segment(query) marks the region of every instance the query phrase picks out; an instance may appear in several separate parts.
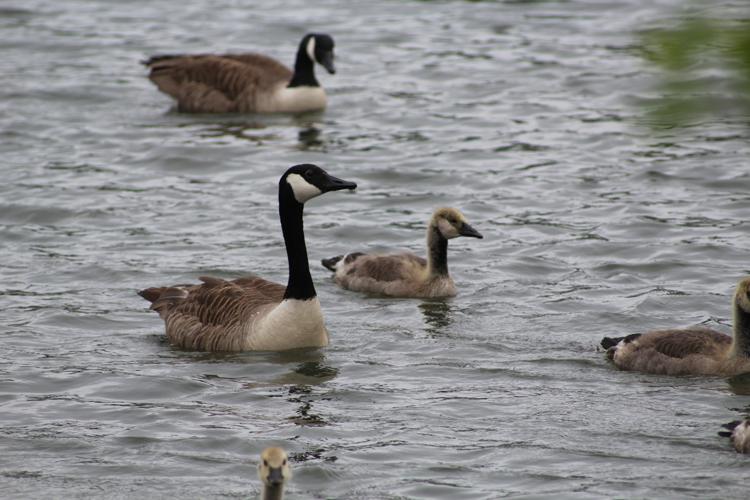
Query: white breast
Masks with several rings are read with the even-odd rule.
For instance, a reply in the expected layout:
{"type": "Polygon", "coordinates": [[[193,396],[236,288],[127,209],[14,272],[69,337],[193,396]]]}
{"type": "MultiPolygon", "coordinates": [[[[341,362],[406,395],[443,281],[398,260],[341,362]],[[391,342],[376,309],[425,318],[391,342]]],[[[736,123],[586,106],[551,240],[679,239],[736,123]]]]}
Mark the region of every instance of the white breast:
{"type": "Polygon", "coordinates": [[[328,336],[318,298],[308,300],[286,299],[270,310],[259,311],[257,319],[249,324],[246,332],[244,346],[244,350],[267,350],[271,351],[284,350],[305,347],[322,347],[328,345],[328,336]]]}
{"type": "Polygon", "coordinates": [[[258,103],[258,111],[263,112],[300,112],[324,109],[327,104],[327,100],[325,92],[321,87],[310,87],[306,86],[298,87],[287,87],[284,85],[279,85],[273,92],[269,99],[263,101],[258,103]]]}

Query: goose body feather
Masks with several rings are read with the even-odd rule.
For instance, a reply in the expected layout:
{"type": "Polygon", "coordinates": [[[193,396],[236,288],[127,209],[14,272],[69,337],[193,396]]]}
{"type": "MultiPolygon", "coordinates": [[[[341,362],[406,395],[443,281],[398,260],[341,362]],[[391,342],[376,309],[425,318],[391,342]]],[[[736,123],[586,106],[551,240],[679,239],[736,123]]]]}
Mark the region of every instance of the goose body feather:
{"type": "MultiPolygon", "coordinates": [[[[312,35],[305,36],[300,45],[294,72],[274,59],[261,54],[251,53],[214,55],[210,54],[190,55],[161,55],[152,57],[143,63],[150,69],[149,78],[160,91],[174,98],[177,102],[179,111],[198,113],[254,112],[259,113],[288,112],[293,113],[323,109],[327,106],[326,94],[315,78],[313,68],[315,60],[309,59],[316,54],[307,49],[311,37],[328,35],[312,35]],[[297,77],[298,84],[292,84],[297,77]]],[[[333,46],[331,40],[330,53],[331,59],[333,46]]]]}
{"type": "Polygon", "coordinates": [[[750,278],[746,278],[739,283],[733,299],[734,317],[733,336],[729,336],[711,329],[699,327],[659,330],[617,338],[605,337],[600,344],[607,349],[607,356],[619,369],[666,375],[691,375],[732,376],[750,371],[750,297],[747,293],[750,289],[750,278]]]}
{"type": "Polygon", "coordinates": [[[171,344],[185,349],[207,351],[231,351],[266,350],[273,351],[304,347],[322,347],[328,345],[328,334],[317,297],[305,300],[284,299],[285,286],[254,276],[229,281],[210,277],[199,277],[203,284],[197,285],[143,290],[142,296],[157,292],[158,296],[151,306],[165,322],[166,335],[171,344]]]}

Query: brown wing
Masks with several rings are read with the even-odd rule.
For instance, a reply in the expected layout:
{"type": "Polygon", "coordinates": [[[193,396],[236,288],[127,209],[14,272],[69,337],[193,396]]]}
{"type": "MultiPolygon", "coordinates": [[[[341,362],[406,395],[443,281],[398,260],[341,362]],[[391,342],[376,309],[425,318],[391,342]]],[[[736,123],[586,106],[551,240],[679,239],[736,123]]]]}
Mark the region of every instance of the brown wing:
{"type": "Polygon", "coordinates": [[[732,341],[730,336],[706,328],[691,328],[687,329],[659,331],[644,335],[639,339],[639,343],[645,348],[648,344],[661,354],[674,358],[684,358],[690,355],[697,354],[711,355],[719,350],[725,349],[732,341]]]}
{"type": "Polygon", "coordinates": [[[378,281],[388,282],[403,279],[411,274],[415,267],[422,268],[427,265],[426,260],[415,255],[404,253],[406,254],[388,255],[363,255],[356,259],[353,264],[351,269],[346,273],[358,276],[365,276],[378,281]]]}
{"type": "Polygon", "coordinates": [[[182,347],[212,351],[239,351],[243,324],[251,319],[252,315],[264,306],[281,303],[286,287],[255,276],[249,276],[232,281],[208,277],[200,277],[204,284],[185,287],[150,288],[139,293],[150,301],[153,297],[152,309],[157,310],[166,323],[166,333],[172,343],[182,347]]]}
{"type": "Polygon", "coordinates": [[[273,59],[255,54],[239,54],[235,55],[155,56],[145,63],[151,70],[149,77],[161,91],[177,99],[180,110],[198,112],[226,112],[237,111],[239,107],[251,107],[257,92],[269,88],[282,81],[288,81],[292,75],[291,71],[273,59]]]}
{"type": "Polygon", "coordinates": [[[286,287],[255,276],[250,276],[231,281],[208,277],[199,277],[203,284],[192,287],[186,297],[174,306],[170,313],[192,318],[203,325],[231,327],[244,320],[256,310],[264,305],[281,302],[286,287]]]}

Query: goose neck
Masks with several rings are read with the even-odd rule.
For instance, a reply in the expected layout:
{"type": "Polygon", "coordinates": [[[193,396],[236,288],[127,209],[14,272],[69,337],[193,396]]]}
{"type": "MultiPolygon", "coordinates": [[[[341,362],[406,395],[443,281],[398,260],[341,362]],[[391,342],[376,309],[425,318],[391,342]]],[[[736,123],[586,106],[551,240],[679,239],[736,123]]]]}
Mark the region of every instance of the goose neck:
{"type": "Polygon", "coordinates": [[[283,489],[283,485],[280,484],[275,486],[265,484],[262,495],[261,500],[283,500],[284,493],[283,489]]]}
{"type": "Polygon", "coordinates": [[[291,187],[283,180],[279,190],[279,211],[283,235],[288,259],[289,277],[284,299],[297,299],[306,300],[316,297],[316,292],[311,278],[303,228],[303,211],[304,205],[298,202],[294,197],[291,187]]]}
{"type": "Polygon", "coordinates": [[[428,269],[431,276],[449,276],[448,270],[447,255],[448,240],[442,234],[436,225],[430,224],[427,234],[428,260],[428,269]]]}
{"type": "Polygon", "coordinates": [[[735,356],[750,357],[750,314],[743,309],[735,300],[733,307],[733,352],[735,356]]]}
{"type": "Polygon", "coordinates": [[[319,84],[315,76],[314,67],[314,63],[310,58],[306,50],[306,39],[304,39],[297,52],[294,68],[294,73],[288,87],[298,87],[303,86],[318,87],[319,84]]]}

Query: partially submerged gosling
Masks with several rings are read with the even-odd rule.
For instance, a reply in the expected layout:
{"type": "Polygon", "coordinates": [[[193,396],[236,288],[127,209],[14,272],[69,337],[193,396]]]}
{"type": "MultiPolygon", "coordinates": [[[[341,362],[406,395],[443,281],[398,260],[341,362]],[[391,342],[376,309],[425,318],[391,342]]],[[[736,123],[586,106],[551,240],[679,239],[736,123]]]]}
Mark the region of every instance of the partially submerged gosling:
{"type": "Polygon", "coordinates": [[[362,292],[395,297],[427,298],[452,296],[456,294],[456,287],[448,271],[447,252],[448,240],[461,236],[483,238],[481,234],[471,226],[461,212],[454,208],[438,208],[429,221],[427,232],[427,259],[408,253],[381,255],[377,254],[351,253],[322,260],[322,264],[335,273],[334,277],[337,284],[346,289],[362,292]]]}
{"type": "Polygon", "coordinates": [[[214,55],[209,54],[193,55],[160,55],[152,57],[143,63],[150,69],[149,79],[162,91],[177,100],[179,112],[210,113],[248,112],[263,113],[286,112],[295,113],[324,109],[327,103],[326,94],[315,77],[314,67],[316,63],[321,64],[331,74],[335,73],[333,49],[335,44],[329,35],[312,33],[304,36],[299,45],[293,72],[275,59],[256,53],[214,55]]]}
{"type": "Polygon", "coordinates": [[[602,347],[607,348],[607,356],[620,369],[657,374],[676,375],[693,375],[732,376],[750,371],[750,278],[745,278],[737,285],[733,300],[733,337],[710,329],[701,327],[661,330],[615,338],[605,337],[601,342],[602,347]]]}
{"type": "Polygon", "coordinates": [[[282,500],[284,495],[284,490],[285,484],[293,476],[288,462],[288,458],[284,450],[278,447],[269,447],[264,450],[261,455],[261,460],[258,465],[258,475],[263,484],[262,500],[282,500]]]}
{"type": "Polygon", "coordinates": [[[731,443],[736,451],[739,453],[750,453],[750,421],[746,420],[741,421],[734,421],[721,426],[729,430],[727,431],[721,431],[717,434],[721,436],[730,438],[731,443]]]}

